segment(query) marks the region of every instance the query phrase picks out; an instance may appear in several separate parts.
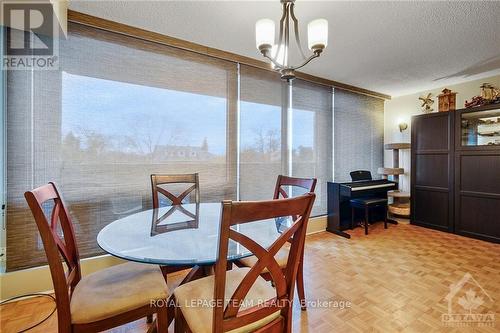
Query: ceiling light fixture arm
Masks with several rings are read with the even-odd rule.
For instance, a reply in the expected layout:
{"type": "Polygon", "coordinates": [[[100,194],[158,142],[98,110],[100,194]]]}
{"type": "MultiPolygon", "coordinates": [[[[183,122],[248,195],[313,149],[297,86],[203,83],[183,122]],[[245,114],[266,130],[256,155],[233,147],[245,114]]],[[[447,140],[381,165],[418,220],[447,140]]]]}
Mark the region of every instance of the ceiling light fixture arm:
{"type": "Polygon", "coordinates": [[[320,56],[321,50],[316,50],[313,55],[312,55],[308,58],[301,64],[297,66],[287,66],[285,67],[281,64],[277,62],[277,60],[273,57],[268,54],[271,52],[262,52],[263,56],[270,60],[277,68],[282,69],[296,70],[301,68],[308,64],[311,61],[316,58],[320,56]]]}
{"type": "Polygon", "coordinates": [[[294,10],[294,5],[295,4],[291,3],[290,11],[290,15],[294,23],[294,31],[297,45],[300,53],[303,59],[306,60],[306,57],[303,51],[302,46],[300,41],[299,30],[299,24],[297,18],[295,17],[294,10]]]}
{"type": "Polygon", "coordinates": [[[279,68],[283,66],[282,65],[278,63],[276,58],[281,51],[283,40],[283,35],[285,28],[285,24],[287,13],[287,3],[283,1],[283,12],[282,16],[280,20],[280,29],[279,33],[278,46],[275,57],[272,57],[272,55],[270,55],[270,50],[267,51],[268,55],[266,56],[263,52],[263,55],[272,60],[273,64],[279,68]]]}

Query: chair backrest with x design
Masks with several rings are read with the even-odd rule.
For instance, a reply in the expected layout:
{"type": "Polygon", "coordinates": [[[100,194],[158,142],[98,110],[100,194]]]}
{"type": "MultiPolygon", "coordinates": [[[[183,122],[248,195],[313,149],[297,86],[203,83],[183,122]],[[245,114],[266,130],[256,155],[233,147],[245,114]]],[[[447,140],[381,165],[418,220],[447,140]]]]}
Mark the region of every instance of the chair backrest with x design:
{"type": "Polygon", "coordinates": [[[152,217],[151,236],[154,236],[168,232],[186,229],[193,229],[199,227],[199,218],[200,204],[196,202],[194,212],[192,212],[185,207],[180,205],[169,207],[166,212],[161,211],[162,215],[160,217],[160,208],[153,209],[152,217]],[[167,223],[163,224],[164,221],[168,221],[169,218],[177,212],[179,212],[185,216],[187,220],[181,222],[171,223],[167,223]]]}
{"type": "Polygon", "coordinates": [[[276,183],[275,190],[273,198],[275,199],[279,199],[281,194],[281,198],[287,198],[291,195],[283,188],[286,187],[299,187],[305,189],[305,192],[315,193],[314,192],[317,181],[317,178],[302,178],[292,177],[281,175],[279,175],[276,183]]]}
{"type": "Polygon", "coordinates": [[[199,177],[198,172],[194,174],[151,174],[151,180],[152,192],[153,208],[160,208],[160,203],[159,194],[161,194],[171,201],[171,205],[181,205],[184,199],[194,191],[195,203],[200,203],[199,177]],[[176,195],[160,186],[167,184],[193,184],[185,190],[180,195],[176,195]]]}
{"type": "Polygon", "coordinates": [[[309,217],[315,197],[314,193],[308,193],[299,197],[266,201],[242,202],[224,201],[222,205],[222,211],[218,259],[215,266],[215,284],[214,295],[215,301],[213,327],[213,332],[226,332],[267,317],[278,311],[286,318],[290,318],[293,295],[299,260],[303,251],[307,225],[309,217]],[[247,273],[236,289],[233,295],[225,295],[227,258],[229,242],[230,239],[244,247],[257,257],[257,262],[247,273]],[[273,219],[279,217],[289,217],[293,219],[291,226],[280,235],[269,247],[265,248],[247,236],[235,230],[232,226],[249,222],[262,223],[269,223],[269,219],[273,219]],[[269,271],[276,290],[276,297],[269,300],[263,300],[254,306],[241,310],[241,305],[250,290],[265,268],[269,271]],[[274,256],[290,238],[293,238],[287,264],[286,271],[282,271],[274,256]],[[228,299],[227,306],[220,306],[226,299],[228,299]]]}
{"type": "Polygon", "coordinates": [[[63,327],[69,329],[71,325],[70,302],[72,292],[81,278],[81,272],[78,249],[72,224],[71,218],[66,208],[63,200],[54,183],[50,183],[24,193],[24,195],[31,210],[41,236],[51,273],[56,299],[56,303],[58,315],[58,323],[60,331],[64,331],[63,327]],[[47,209],[43,209],[45,204],[51,204],[51,209],[50,214],[44,214],[47,209]],[[67,268],[66,273],[61,257],[66,264],[67,268]],[[60,230],[63,233],[61,238],[60,230]]]}

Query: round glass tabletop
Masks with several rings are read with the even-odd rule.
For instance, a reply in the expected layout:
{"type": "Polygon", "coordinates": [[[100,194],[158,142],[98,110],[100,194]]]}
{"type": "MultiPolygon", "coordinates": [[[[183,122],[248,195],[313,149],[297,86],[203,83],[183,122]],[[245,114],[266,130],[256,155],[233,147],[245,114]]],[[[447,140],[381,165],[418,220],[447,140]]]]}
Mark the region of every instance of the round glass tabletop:
{"type": "MultiPolygon", "coordinates": [[[[100,247],[109,254],[124,259],[138,262],[165,265],[209,265],[215,263],[218,255],[218,240],[220,227],[221,203],[201,203],[165,207],[143,211],[112,222],[101,230],[96,238],[100,247]]],[[[284,230],[290,226],[292,219],[284,217],[270,220],[254,222],[233,226],[265,248],[273,243],[284,230]]],[[[235,260],[251,255],[250,251],[230,239],[228,254],[228,260],[235,260]]]]}

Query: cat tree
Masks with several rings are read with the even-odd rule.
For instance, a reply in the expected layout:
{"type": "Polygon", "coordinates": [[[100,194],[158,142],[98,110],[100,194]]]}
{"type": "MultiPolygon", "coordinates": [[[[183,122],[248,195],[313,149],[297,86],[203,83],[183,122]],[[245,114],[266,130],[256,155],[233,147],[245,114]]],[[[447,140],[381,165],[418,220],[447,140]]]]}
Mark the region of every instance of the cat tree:
{"type": "Polygon", "coordinates": [[[399,167],[399,151],[403,149],[410,149],[411,147],[410,143],[393,143],[389,144],[384,145],[385,150],[393,150],[393,168],[387,168],[383,167],[378,169],[378,173],[381,174],[384,179],[387,179],[390,175],[392,178],[392,180],[398,183],[398,189],[393,191],[388,191],[388,197],[392,199],[392,203],[388,204],[388,212],[393,215],[397,216],[408,217],[410,216],[410,193],[399,191],[399,175],[404,174],[404,169],[399,167]]]}

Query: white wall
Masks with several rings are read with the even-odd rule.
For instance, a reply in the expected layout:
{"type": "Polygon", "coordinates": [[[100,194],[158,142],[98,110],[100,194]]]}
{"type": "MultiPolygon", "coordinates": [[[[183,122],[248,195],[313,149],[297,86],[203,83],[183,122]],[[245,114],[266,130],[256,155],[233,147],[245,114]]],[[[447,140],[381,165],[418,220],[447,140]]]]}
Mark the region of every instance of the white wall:
{"type": "MultiPolygon", "coordinates": [[[[500,75],[491,77],[448,86],[404,96],[397,97],[385,102],[384,129],[384,143],[403,142],[410,142],[411,124],[411,119],[412,115],[421,114],[421,102],[417,97],[426,95],[430,92],[435,100],[433,105],[434,111],[438,111],[438,102],[437,97],[441,92],[442,89],[447,88],[457,93],[457,109],[463,108],[465,100],[470,100],[472,97],[480,94],[480,86],[484,83],[489,83],[500,88],[500,75]],[[408,124],[408,129],[400,133],[398,125],[402,120],[408,124]]],[[[400,177],[400,188],[404,191],[409,191],[410,169],[410,153],[408,149],[400,152],[400,167],[405,168],[405,174],[400,177]]],[[[392,166],[392,151],[385,151],[384,158],[385,166],[389,167],[392,166]]]]}

